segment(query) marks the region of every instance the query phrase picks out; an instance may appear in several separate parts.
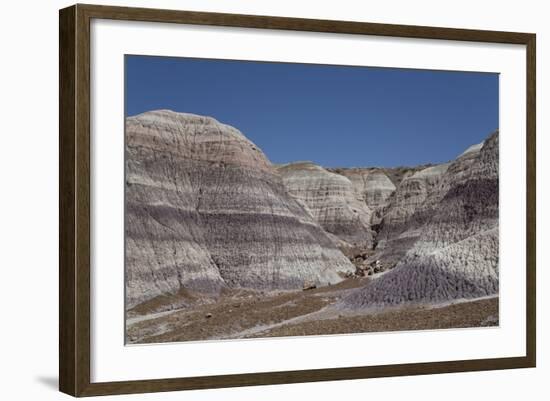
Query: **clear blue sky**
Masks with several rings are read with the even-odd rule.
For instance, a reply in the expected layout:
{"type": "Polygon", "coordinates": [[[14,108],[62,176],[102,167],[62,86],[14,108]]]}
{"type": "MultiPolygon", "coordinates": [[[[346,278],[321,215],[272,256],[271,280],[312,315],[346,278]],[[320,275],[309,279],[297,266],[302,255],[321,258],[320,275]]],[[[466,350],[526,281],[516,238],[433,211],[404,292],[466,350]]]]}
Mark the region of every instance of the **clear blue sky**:
{"type": "Polygon", "coordinates": [[[453,159],[471,144],[479,143],[498,127],[498,74],[317,65],[138,56],[126,56],[126,112],[128,116],[155,109],[165,109],[211,116],[222,122],[236,127],[261,148],[273,163],[310,160],[326,167],[377,166],[388,167],[443,162],[453,159]]]}

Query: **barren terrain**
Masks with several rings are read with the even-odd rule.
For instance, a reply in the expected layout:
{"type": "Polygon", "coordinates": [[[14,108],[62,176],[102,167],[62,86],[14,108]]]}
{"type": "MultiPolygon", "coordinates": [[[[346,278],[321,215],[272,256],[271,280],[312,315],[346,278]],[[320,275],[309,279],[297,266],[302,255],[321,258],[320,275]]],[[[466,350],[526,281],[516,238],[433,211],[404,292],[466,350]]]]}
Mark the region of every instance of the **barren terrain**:
{"type": "Polygon", "coordinates": [[[274,166],[264,152],[238,129],[206,116],[156,109],[126,119],[126,219],[125,230],[126,342],[131,343],[151,343],[260,337],[457,328],[498,325],[499,263],[499,162],[498,130],[446,163],[394,168],[367,167],[327,168],[307,160],[274,166]]]}
{"type": "Polygon", "coordinates": [[[281,336],[292,336],[435,329],[498,326],[498,297],[466,301],[458,301],[444,306],[412,305],[390,308],[364,310],[351,312],[339,307],[339,301],[353,289],[369,285],[370,277],[347,279],[336,285],[302,291],[280,292],[261,292],[245,290],[228,290],[216,298],[194,298],[189,292],[167,299],[160,299],[144,304],[128,312],[127,329],[129,343],[153,343],[281,336]],[[188,305],[174,310],[162,311],[164,305],[172,305],[179,296],[181,303],[188,305]]]}

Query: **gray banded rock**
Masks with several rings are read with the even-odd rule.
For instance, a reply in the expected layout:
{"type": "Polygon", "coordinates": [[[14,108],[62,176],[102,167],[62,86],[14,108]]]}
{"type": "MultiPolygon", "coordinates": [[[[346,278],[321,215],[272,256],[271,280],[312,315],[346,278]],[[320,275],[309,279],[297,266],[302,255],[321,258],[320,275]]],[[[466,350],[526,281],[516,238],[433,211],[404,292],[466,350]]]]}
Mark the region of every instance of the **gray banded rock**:
{"type": "Polygon", "coordinates": [[[498,294],[498,201],[499,197],[498,176],[498,132],[491,135],[482,145],[470,149],[451,163],[441,177],[437,189],[429,193],[423,203],[423,209],[430,212],[418,230],[419,234],[412,245],[394,269],[375,280],[372,284],[352,294],[342,302],[349,307],[360,308],[368,306],[394,305],[406,302],[429,303],[494,295],[498,294]]]}
{"type": "Polygon", "coordinates": [[[382,170],[374,168],[351,168],[349,169],[339,169],[339,174],[345,176],[352,182],[352,186],[358,199],[366,203],[372,211],[385,206],[389,197],[396,189],[396,187],[386,174],[382,170]]]}
{"type": "Polygon", "coordinates": [[[440,191],[440,180],[449,167],[449,163],[428,167],[404,178],[393,195],[389,198],[389,203],[381,220],[377,241],[377,258],[385,260],[388,264],[393,265],[403,257],[407,251],[416,241],[421,233],[420,229],[429,217],[433,206],[429,203],[430,198],[437,199],[437,196],[431,196],[440,191]]]}
{"type": "Polygon", "coordinates": [[[329,171],[311,162],[296,162],[277,167],[288,193],[297,200],[320,226],[326,231],[334,236],[336,242],[342,245],[352,245],[370,247],[373,242],[373,233],[370,227],[371,211],[363,200],[357,199],[352,183],[347,177],[329,171]]]}
{"type": "Polygon", "coordinates": [[[208,117],[159,110],[126,118],[126,299],[128,308],[160,295],[177,293],[181,288],[215,293],[224,287],[249,287],[257,289],[301,289],[305,282],[321,285],[338,282],[343,274],[354,270],[353,266],[336,247],[328,236],[295,199],[288,195],[281,179],[263,153],[238,130],[208,117]]]}
{"type": "Polygon", "coordinates": [[[357,199],[366,204],[368,208],[372,211],[370,218],[370,223],[371,227],[379,224],[384,213],[386,207],[391,196],[396,191],[396,186],[386,173],[387,169],[373,168],[340,168],[330,170],[348,178],[351,182],[357,199]]]}

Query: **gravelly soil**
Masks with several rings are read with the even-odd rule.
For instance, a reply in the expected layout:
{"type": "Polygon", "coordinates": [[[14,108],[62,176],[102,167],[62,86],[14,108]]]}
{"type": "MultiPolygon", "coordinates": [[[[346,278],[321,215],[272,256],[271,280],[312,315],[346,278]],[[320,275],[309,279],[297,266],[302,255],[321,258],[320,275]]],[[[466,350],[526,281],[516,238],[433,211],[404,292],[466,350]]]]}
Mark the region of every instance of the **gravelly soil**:
{"type": "Polygon", "coordinates": [[[365,311],[351,314],[333,306],[352,289],[368,285],[370,278],[353,278],[332,286],[304,291],[276,293],[265,293],[249,291],[234,291],[226,292],[216,299],[197,298],[187,294],[181,294],[184,299],[179,302],[174,298],[158,300],[148,305],[135,308],[128,313],[127,328],[127,343],[153,343],[241,338],[314,335],[409,330],[460,328],[498,325],[498,298],[482,299],[434,308],[427,306],[411,306],[388,309],[375,312],[365,311]],[[164,302],[185,306],[172,311],[155,314],[154,312],[168,309],[164,302]]]}

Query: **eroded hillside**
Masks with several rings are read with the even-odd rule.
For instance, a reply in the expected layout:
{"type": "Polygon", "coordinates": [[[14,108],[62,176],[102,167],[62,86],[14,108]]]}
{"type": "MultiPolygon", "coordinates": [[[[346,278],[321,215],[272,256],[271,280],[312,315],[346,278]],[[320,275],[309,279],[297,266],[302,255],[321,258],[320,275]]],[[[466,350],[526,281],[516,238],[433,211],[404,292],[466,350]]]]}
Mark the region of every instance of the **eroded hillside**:
{"type": "MultiPolygon", "coordinates": [[[[272,327],[274,333],[285,332],[287,326],[300,324],[315,332],[313,321],[334,319],[344,312],[356,313],[378,307],[393,307],[401,305],[439,305],[452,301],[485,298],[498,295],[498,132],[491,135],[483,143],[472,146],[454,160],[444,164],[393,168],[324,168],[311,162],[298,162],[280,166],[273,165],[259,148],[236,129],[207,117],[161,110],[126,118],[126,306],[133,325],[152,327],[149,332],[162,337],[164,332],[156,326],[166,324],[168,317],[156,313],[180,310],[187,316],[190,312],[227,309],[232,313],[249,299],[264,299],[267,305],[278,305],[279,318],[262,315],[260,322],[281,321],[272,327]]],[[[250,321],[247,333],[262,333],[250,321]]],[[[145,339],[134,330],[135,342],[145,339]]],[[[479,320],[486,313],[480,308],[479,320]]]]}

